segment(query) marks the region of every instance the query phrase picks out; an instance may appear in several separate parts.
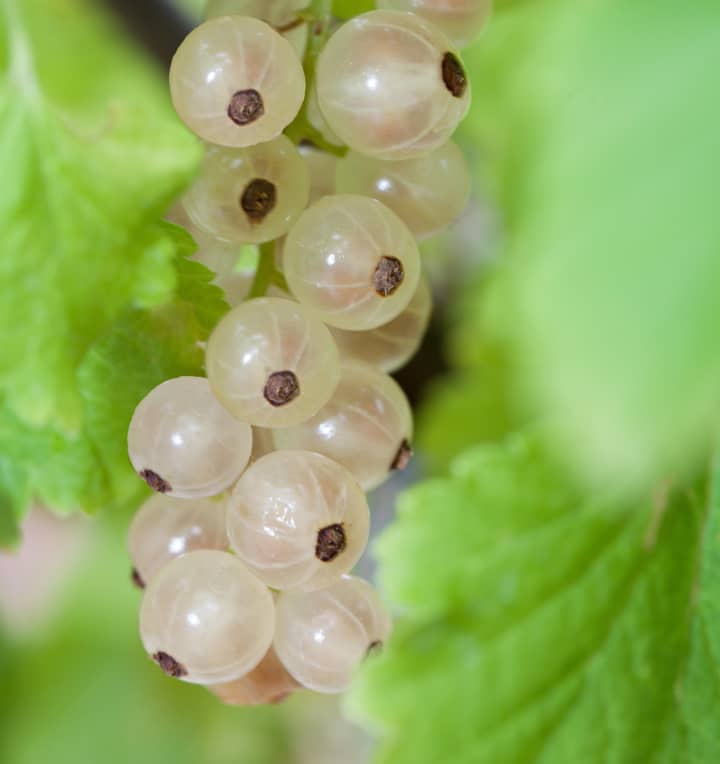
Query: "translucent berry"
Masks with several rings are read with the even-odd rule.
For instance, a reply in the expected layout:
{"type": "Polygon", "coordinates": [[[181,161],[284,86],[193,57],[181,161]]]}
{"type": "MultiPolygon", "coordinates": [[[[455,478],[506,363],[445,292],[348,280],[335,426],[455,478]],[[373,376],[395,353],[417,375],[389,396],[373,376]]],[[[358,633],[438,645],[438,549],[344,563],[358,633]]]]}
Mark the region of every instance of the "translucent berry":
{"type": "Polygon", "coordinates": [[[225,502],[211,499],[200,499],[188,500],[156,495],[146,501],[134,516],[128,532],[128,546],[136,582],[142,587],[170,560],[188,552],[203,549],[227,550],[229,546],[227,536],[225,502]]]}
{"type": "Polygon", "coordinates": [[[353,359],[363,361],[373,365],[388,373],[393,372],[403,367],[416,353],[428,327],[432,306],[432,295],[427,279],[422,277],[415,294],[410,303],[400,315],[387,324],[370,331],[349,331],[338,329],[331,330],[343,359],[353,359]]]}
{"type": "Polygon", "coordinates": [[[246,675],[232,682],[213,685],[208,688],[227,705],[238,706],[249,706],[275,704],[282,702],[298,688],[298,684],[282,665],[273,648],[271,648],[256,668],[246,675]]]}
{"type": "Polygon", "coordinates": [[[274,589],[316,589],[329,585],[353,567],[362,554],[367,543],[369,528],[369,513],[365,496],[353,477],[345,468],[321,455],[304,451],[276,451],[262,458],[251,466],[237,483],[229,500],[227,518],[230,546],[258,578],[274,589]]]}
{"type": "Polygon", "coordinates": [[[392,11],[372,11],[350,20],[333,35],[319,58],[317,69],[317,91],[320,108],[331,129],[352,149],[366,155],[389,159],[403,159],[425,155],[445,143],[467,112],[470,104],[470,90],[464,68],[451,43],[439,29],[417,15],[392,11]]]}
{"type": "Polygon", "coordinates": [[[304,99],[305,81],[302,65],[290,43],[263,21],[245,16],[223,16],[204,22],[187,36],[174,56],[170,71],[170,89],[175,109],[188,127],[204,140],[225,146],[244,147],[270,140],[278,136],[297,114],[304,99]]]}
{"type": "Polygon", "coordinates": [[[366,657],[382,647],[391,634],[391,619],[375,590],[363,580],[355,577],[346,576],[331,587],[311,592],[283,592],[276,602],[276,626],[274,646],[278,656],[290,674],[303,686],[321,693],[340,693],[347,689],[357,668],[366,657]]]}
{"type": "Polygon", "coordinates": [[[451,141],[426,156],[410,160],[388,161],[368,158],[352,151],[337,163],[337,188],[339,193],[345,194],[350,193],[370,196],[382,202],[399,216],[418,239],[424,239],[445,229],[461,215],[467,204],[471,188],[471,179],[466,160],[457,145],[451,141]]]}
{"type": "Polygon", "coordinates": [[[205,18],[212,18],[222,16],[249,16],[261,19],[270,25],[291,44],[300,59],[304,56],[308,38],[308,25],[298,13],[309,5],[309,0],[208,0],[205,12],[205,18]]]}
{"type": "Polygon", "coordinates": [[[250,426],[237,421],[215,398],[206,379],[197,377],[180,377],[163,383],[151,391],[135,409],[128,432],[128,449],[131,462],[140,476],[157,492],[181,498],[207,497],[219,494],[235,481],[248,463],[252,445],[252,435],[250,426]]]}
{"type": "Polygon", "coordinates": [[[491,14],[492,8],[492,0],[377,0],[378,8],[400,11],[413,12],[433,23],[445,33],[457,46],[462,47],[468,44],[482,32],[491,14]]]}
{"type": "Polygon", "coordinates": [[[352,330],[372,329],[393,319],[408,305],[417,287],[420,275],[420,260],[417,246],[407,226],[391,211],[376,200],[353,195],[323,197],[303,213],[288,235],[284,246],[283,265],[288,284],[295,297],[331,326],[352,330]]]}
{"type": "Polygon", "coordinates": [[[247,148],[208,147],[199,176],[183,198],[183,205],[193,223],[204,232],[222,240],[243,243],[259,243],[275,239],[285,234],[308,203],[310,175],[306,164],[291,141],[283,135],[274,140],[247,148]]]}
{"type": "Polygon", "coordinates": [[[233,555],[219,551],[193,551],[166,564],[149,583],[144,595],[140,613],[140,633],[146,651],[167,674],[191,683],[208,685],[232,681],[245,675],[258,665],[270,647],[274,628],[274,602],[269,590],[233,555]]]}
{"type": "Polygon", "coordinates": [[[346,467],[365,490],[370,490],[386,480],[393,470],[405,468],[411,455],[412,414],[407,398],[396,382],[386,374],[368,364],[355,361],[343,362],[340,382],[330,401],[312,418],[298,426],[276,430],[273,436],[278,449],[302,449],[322,454],[346,467]]]}
{"type": "Polygon", "coordinates": [[[327,402],[334,391],[339,377],[339,355],[329,330],[305,308],[294,301],[277,298],[261,298],[246,302],[235,308],[222,319],[209,339],[206,357],[206,365],[209,381],[216,396],[234,416],[255,426],[268,427],[281,427],[299,424],[313,415],[327,402]]]}

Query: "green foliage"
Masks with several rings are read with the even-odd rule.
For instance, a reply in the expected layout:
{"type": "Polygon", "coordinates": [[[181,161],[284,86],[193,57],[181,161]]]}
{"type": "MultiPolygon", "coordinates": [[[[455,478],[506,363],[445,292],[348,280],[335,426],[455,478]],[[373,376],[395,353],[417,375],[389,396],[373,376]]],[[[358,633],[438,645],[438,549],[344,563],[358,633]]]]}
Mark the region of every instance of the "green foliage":
{"type": "Polygon", "coordinates": [[[130,396],[145,393],[147,384],[178,368],[197,373],[202,363],[194,343],[204,337],[224,306],[219,291],[209,286],[210,272],[183,257],[194,245],[176,229],[156,224],[175,196],[190,179],[199,157],[199,146],[172,115],[165,85],[98,6],[88,0],[7,0],[0,14],[0,161],[6,180],[0,191],[0,228],[4,236],[0,264],[3,298],[0,302],[0,511],[0,543],[13,537],[14,522],[35,497],[57,511],[90,510],[128,498],[129,487],[117,494],[119,476],[128,466],[102,437],[111,431],[115,436],[127,425],[130,396]],[[174,341],[160,349],[152,363],[140,353],[111,359],[104,348],[118,335],[144,337],[146,345],[163,333],[174,341]],[[180,313],[183,319],[170,327],[170,316],[180,313]],[[98,432],[101,407],[106,421],[98,432]]]}
{"type": "Polygon", "coordinates": [[[695,463],[717,425],[720,379],[717,328],[720,323],[720,222],[714,211],[719,162],[720,106],[706,73],[720,68],[720,29],[716,2],[702,0],[681,13],[671,0],[612,1],[608,2],[556,2],[509,14],[468,57],[479,93],[484,91],[486,113],[469,124],[465,135],[485,143],[510,232],[503,332],[511,339],[528,399],[553,421],[557,450],[597,483],[618,479],[637,490],[695,463]]]}
{"type": "Polygon", "coordinates": [[[704,705],[717,696],[717,641],[720,636],[716,590],[720,541],[712,530],[720,521],[720,494],[716,486],[697,494],[675,491],[630,506],[608,496],[585,497],[544,454],[538,437],[530,436],[472,450],[454,464],[451,478],[431,481],[410,491],[401,501],[399,519],[377,545],[385,590],[406,616],[385,655],[364,670],[350,706],[379,730],[386,740],[379,761],[420,764],[440,761],[452,744],[452,761],[497,764],[537,761],[551,764],[710,761],[717,742],[716,711],[704,705]]]}

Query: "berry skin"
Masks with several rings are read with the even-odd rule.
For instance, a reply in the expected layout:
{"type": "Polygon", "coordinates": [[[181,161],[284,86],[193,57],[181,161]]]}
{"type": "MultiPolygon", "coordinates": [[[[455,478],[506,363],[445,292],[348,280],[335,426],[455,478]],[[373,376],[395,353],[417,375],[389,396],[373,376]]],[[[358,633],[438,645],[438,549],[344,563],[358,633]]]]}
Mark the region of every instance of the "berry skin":
{"type": "Polygon", "coordinates": [[[368,364],[355,361],[343,362],[340,382],[330,401],[313,417],[301,425],[274,431],[275,446],[279,449],[302,449],[319,453],[346,467],[365,490],[370,490],[385,481],[395,469],[404,469],[411,454],[410,445],[412,434],[412,413],[405,394],[392,378],[368,364]]]}
{"type": "Polygon", "coordinates": [[[359,360],[373,365],[386,372],[391,373],[401,368],[414,356],[422,341],[429,323],[432,306],[432,296],[429,284],[425,277],[421,277],[417,290],[410,303],[401,314],[387,324],[370,331],[360,332],[337,329],[331,330],[341,354],[341,358],[359,360]]]}
{"type": "Polygon", "coordinates": [[[355,671],[367,656],[380,648],[389,638],[391,631],[391,620],[375,590],[363,580],[352,576],[344,576],[339,582],[324,590],[309,592],[282,592],[276,603],[276,624],[274,647],[278,656],[290,674],[304,687],[323,693],[340,693],[347,689],[355,671]]]}
{"type": "Polygon", "coordinates": [[[140,615],[140,633],[145,650],[167,674],[191,683],[208,685],[229,682],[244,676],[258,665],[270,647],[274,628],[274,605],[272,595],[247,569],[237,558],[225,552],[215,551],[194,551],[173,560],[164,566],[149,583],[144,595],[140,615]]]}
{"type": "Polygon", "coordinates": [[[209,339],[206,356],[207,375],[214,393],[226,408],[238,419],[259,427],[285,427],[299,424],[315,414],[331,397],[339,379],[339,353],[328,329],[304,307],[293,301],[279,298],[260,298],[243,303],[228,313],[220,322],[209,339]]]}
{"type": "Polygon", "coordinates": [[[143,587],[169,561],[188,552],[201,549],[227,550],[228,546],[225,502],[208,499],[184,500],[156,494],[146,501],[134,516],[128,532],[128,546],[134,572],[138,575],[137,583],[143,587]]]}
{"type": "Polygon", "coordinates": [[[238,556],[263,583],[275,589],[317,589],[330,585],[351,569],[359,559],[367,544],[369,528],[369,510],[364,494],[353,477],[345,468],[321,455],[303,451],[276,451],[262,458],[250,467],[236,485],[228,503],[227,528],[231,546],[238,556]]]}
{"type": "Polygon", "coordinates": [[[458,55],[445,35],[433,25],[416,15],[392,11],[373,11],[350,20],[331,37],[319,58],[317,69],[317,92],[320,108],[331,129],[353,150],[366,155],[384,159],[405,159],[426,155],[446,142],[469,109],[470,93],[466,74],[458,55]]]}
{"type": "Polygon", "coordinates": [[[204,16],[207,19],[223,16],[250,16],[260,19],[268,24],[283,36],[292,46],[300,59],[304,56],[308,39],[308,25],[299,18],[299,12],[308,6],[310,0],[208,0],[204,16]]]}
{"type": "Polygon", "coordinates": [[[272,240],[284,235],[307,205],[310,187],[310,177],[306,164],[290,140],[283,135],[274,140],[247,148],[208,147],[199,176],[183,198],[183,205],[193,224],[206,233],[220,240],[241,243],[260,243],[272,240]]]}
{"type": "Polygon", "coordinates": [[[412,12],[424,18],[438,27],[459,47],[463,47],[469,43],[481,33],[489,20],[492,10],[492,0],[377,0],[377,6],[381,9],[412,12]]]}
{"type": "Polygon", "coordinates": [[[373,159],[351,152],[337,163],[337,193],[366,195],[381,201],[402,219],[416,238],[423,240],[445,229],[462,214],[470,197],[471,185],[471,176],[463,154],[454,142],[450,141],[425,157],[407,160],[389,161],[373,159]]]}
{"type": "Polygon", "coordinates": [[[232,682],[214,685],[208,688],[225,704],[235,706],[249,706],[273,704],[281,703],[299,687],[298,683],[292,678],[279,660],[274,650],[270,649],[258,666],[246,675],[232,682]]]}
{"type": "Polygon", "coordinates": [[[350,330],[367,330],[383,325],[397,316],[407,307],[418,285],[421,265],[417,245],[407,227],[394,213],[376,200],[354,195],[336,195],[322,198],[302,214],[284,242],[283,265],[289,287],[298,301],[312,310],[329,325],[350,330]]]}
{"type": "Polygon", "coordinates": [[[252,434],[249,426],[234,419],[215,398],[206,379],[197,377],[181,377],[164,382],[152,390],[135,409],[128,432],[128,448],[130,459],[136,471],[154,490],[167,495],[187,499],[217,495],[229,487],[239,476],[247,464],[252,446],[252,434]]]}
{"type": "Polygon", "coordinates": [[[222,16],[205,22],[190,33],[177,50],[170,68],[170,86],[173,103],[180,117],[190,129],[207,142],[232,147],[244,147],[271,140],[278,136],[296,116],[304,100],[305,80],[302,65],[290,43],[263,21],[245,16],[222,16]]]}

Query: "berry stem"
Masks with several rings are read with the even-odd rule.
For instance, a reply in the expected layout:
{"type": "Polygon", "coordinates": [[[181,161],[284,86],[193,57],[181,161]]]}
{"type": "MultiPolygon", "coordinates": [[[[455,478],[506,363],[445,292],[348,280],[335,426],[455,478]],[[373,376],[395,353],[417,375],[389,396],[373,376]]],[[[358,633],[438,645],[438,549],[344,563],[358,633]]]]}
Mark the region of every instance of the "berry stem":
{"type": "Polygon", "coordinates": [[[264,296],[271,285],[274,285],[282,289],[287,290],[287,284],[283,275],[276,269],[274,260],[275,256],[273,241],[260,245],[258,263],[253,282],[247,299],[251,299],[264,296]]]}
{"type": "MultiPolygon", "coordinates": [[[[303,62],[308,92],[314,85],[316,62],[328,39],[332,17],[332,0],[313,0],[304,16],[308,20],[309,28],[309,38],[305,56],[303,62]]],[[[285,131],[286,135],[297,145],[304,141],[308,141],[325,152],[341,157],[347,153],[347,148],[329,143],[324,137],[311,123],[307,115],[307,93],[305,103],[297,117],[285,131]]]]}

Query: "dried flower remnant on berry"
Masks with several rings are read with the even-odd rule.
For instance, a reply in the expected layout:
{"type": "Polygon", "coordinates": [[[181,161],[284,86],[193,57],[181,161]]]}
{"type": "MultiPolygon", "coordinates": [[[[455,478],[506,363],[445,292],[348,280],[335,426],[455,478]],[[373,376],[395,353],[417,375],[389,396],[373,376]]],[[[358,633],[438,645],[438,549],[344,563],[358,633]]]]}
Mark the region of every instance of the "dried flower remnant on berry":
{"type": "Polygon", "coordinates": [[[153,659],[168,676],[175,678],[180,678],[187,675],[187,671],[184,666],[177,661],[171,656],[164,652],[160,651],[152,655],[153,659]]]}
{"type": "Polygon", "coordinates": [[[131,581],[137,588],[141,589],[145,589],[145,582],[137,569],[138,568],[133,567],[131,571],[131,581]]]}
{"type": "Polygon", "coordinates": [[[148,469],[144,469],[138,474],[148,485],[153,491],[164,494],[170,492],[172,489],[171,485],[159,475],[153,471],[148,469]]]}
{"type": "Polygon", "coordinates": [[[293,401],[300,393],[300,389],[298,380],[295,374],[291,371],[281,371],[270,374],[264,389],[264,397],[272,406],[277,407],[286,405],[293,401]]]}
{"type": "Polygon", "coordinates": [[[240,206],[246,214],[251,223],[257,223],[262,222],[271,211],[275,208],[277,201],[277,194],[275,185],[266,179],[256,178],[251,181],[246,187],[243,192],[240,199],[240,206]]]}
{"type": "Polygon", "coordinates": [[[407,439],[404,439],[391,465],[391,470],[402,471],[407,467],[413,455],[412,449],[407,439]]]}
{"type": "Polygon", "coordinates": [[[451,52],[446,52],[442,61],[442,78],[447,88],[454,97],[461,98],[465,93],[467,86],[467,77],[463,67],[457,56],[451,52]]]}
{"type": "Polygon", "coordinates": [[[322,562],[331,562],[339,556],[346,548],[346,535],[342,524],[334,524],[321,529],[318,533],[315,555],[322,562]]]}
{"type": "Polygon", "coordinates": [[[261,95],[256,89],[248,89],[235,92],[228,106],[228,116],[236,125],[243,126],[252,123],[264,115],[264,103],[261,95]]]}
{"type": "Polygon", "coordinates": [[[383,642],[380,640],[374,640],[368,647],[366,654],[366,658],[374,656],[381,652],[383,647],[383,642]]]}
{"type": "Polygon", "coordinates": [[[373,275],[373,285],[377,294],[383,297],[386,297],[393,294],[402,283],[405,275],[403,264],[398,258],[390,256],[382,256],[379,261],[373,275]]]}

